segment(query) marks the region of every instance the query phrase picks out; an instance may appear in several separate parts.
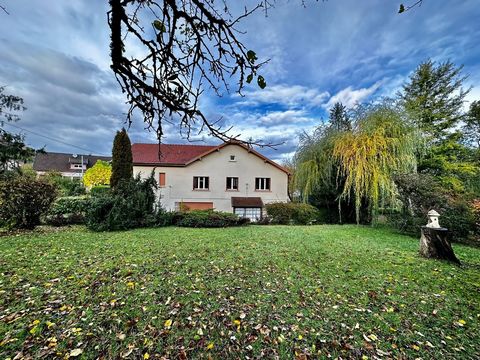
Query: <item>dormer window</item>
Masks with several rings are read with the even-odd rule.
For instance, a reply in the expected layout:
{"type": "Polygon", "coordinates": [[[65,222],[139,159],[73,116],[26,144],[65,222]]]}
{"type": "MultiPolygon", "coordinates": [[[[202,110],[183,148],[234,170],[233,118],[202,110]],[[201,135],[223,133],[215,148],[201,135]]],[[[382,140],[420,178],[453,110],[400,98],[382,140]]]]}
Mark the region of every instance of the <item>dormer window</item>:
{"type": "Polygon", "coordinates": [[[230,161],[232,162],[236,161],[236,159],[235,155],[230,155],[230,161]]]}

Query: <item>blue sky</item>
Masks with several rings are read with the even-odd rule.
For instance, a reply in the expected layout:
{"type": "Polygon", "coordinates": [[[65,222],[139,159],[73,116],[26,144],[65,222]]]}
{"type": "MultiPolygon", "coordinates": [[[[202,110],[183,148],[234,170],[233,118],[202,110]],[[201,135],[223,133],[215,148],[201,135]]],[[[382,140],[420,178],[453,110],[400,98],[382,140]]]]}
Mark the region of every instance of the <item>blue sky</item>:
{"type": "MultiPolygon", "coordinates": [[[[480,8],[476,0],[451,1],[425,0],[422,6],[402,15],[396,13],[401,0],[333,0],[324,2],[308,1],[303,8],[300,0],[278,0],[275,8],[270,10],[267,18],[261,11],[245,20],[239,27],[247,32],[242,37],[248,48],[254,49],[261,58],[271,60],[262,71],[269,85],[263,91],[252,84],[245,89],[244,96],[226,93],[220,98],[209,94],[202,99],[202,108],[211,120],[225,119],[226,125],[233,125],[232,134],[241,134],[244,139],[250,138],[283,144],[276,148],[259,150],[277,161],[293,154],[301,131],[309,131],[327,118],[327,110],[337,100],[349,105],[395,94],[418,64],[428,58],[438,61],[450,60],[459,65],[463,64],[472,90],[468,96],[468,102],[480,98],[480,8]]],[[[25,133],[28,144],[37,147],[46,146],[46,151],[83,152],[70,144],[98,154],[110,154],[114,132],[123,126],[126,109],[125,100],[109,67],[109,34],[106,21],[107,1],[91,0],[0,0],[11,15],[0,13],[0,84],[7,87],[6,92],[22,96],[28,109],[21,114],[22,120],[14,124],[30,131],[25,133]],[[37,134],[57,139],[64,143],[45,138],[37,134]]],[[[155,142],[155,135],[144,130],[142,118],[138,114],[129,134],[133,142],[155,142]]],[[[176,127],[168,126],[164,143],[185,143],[176,127]]],[[[209,143],[219,143],[204,134],[195,137],[209,143]]],[[[246,0],[245,4],[253,5],[256,1],[246,0]]]]}

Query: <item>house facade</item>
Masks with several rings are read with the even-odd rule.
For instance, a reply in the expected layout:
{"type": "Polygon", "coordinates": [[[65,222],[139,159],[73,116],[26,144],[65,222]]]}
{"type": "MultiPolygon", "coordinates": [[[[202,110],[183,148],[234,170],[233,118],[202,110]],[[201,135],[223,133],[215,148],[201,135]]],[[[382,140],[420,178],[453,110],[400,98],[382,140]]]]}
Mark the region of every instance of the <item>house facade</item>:
{"type": "Polygon", "coordinates": [[[36,172],[38,176],[42,176],[49,172],[55,171],[60,173],[63,177],[67,177],[73,179],[81,179],[86,170],[93,166],[98,160],[111,161],[111,157],[91,155],[66,153],[50,152],[39,153],[36,154],[33,164],[33,168],[36,172]]]}
{"type": "Polygon", "coordinates": [[[289,174],[287,170],[254,150],[240,143],[229,142],[216,146],[194,145],[174,145],[164,144],[160,145],[160,159],[159,157],[159,144],[132,144],[134,175],[141,174],[142,177],[148,177],[154,170],[156,179],[159,185],[157,192],[161,204],[166,210],[195,209],[214,209],[219,211],[232,212],[255,221],[261,218],[265,204],[273,202],[289,202],[288,189],[288,182],[289,174]]]}

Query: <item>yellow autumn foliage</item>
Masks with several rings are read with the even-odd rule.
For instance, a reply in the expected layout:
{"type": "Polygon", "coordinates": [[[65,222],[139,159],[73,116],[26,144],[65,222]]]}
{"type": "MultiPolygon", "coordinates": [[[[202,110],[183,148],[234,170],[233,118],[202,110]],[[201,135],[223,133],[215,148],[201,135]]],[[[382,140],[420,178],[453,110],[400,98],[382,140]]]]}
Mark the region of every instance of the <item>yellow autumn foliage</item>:
{"type": "Polygon", "coordinates": [[[85,173],[83,177],[83,182],[86,187],[89,188],[100,185],[109,185],[112,170],[111,165],[107,162],[100,160],[98,160],[93,167],[89,168],[85,173]]]}
{"type": "Polygon", "coordinates": [[[397,192],[393,177],[397,174],[416,172],[416,154],[423,145],[418,133],[408,116],[389,101],[356,108],[353,114],[352,129],[339,131],[327,125],[319,127],[312,136],[305,134],[296,155],[296,168],[294,180],[295,187],[300,190],[303,200],[307,201],[314,193],[329,194],[337,192],[339,207],[341,200],[352,200],[355,206],[357,223],[359,221],[362,202],[367,204],[374,217],[380,207],[386,204],[395,205],[397,192]]]}

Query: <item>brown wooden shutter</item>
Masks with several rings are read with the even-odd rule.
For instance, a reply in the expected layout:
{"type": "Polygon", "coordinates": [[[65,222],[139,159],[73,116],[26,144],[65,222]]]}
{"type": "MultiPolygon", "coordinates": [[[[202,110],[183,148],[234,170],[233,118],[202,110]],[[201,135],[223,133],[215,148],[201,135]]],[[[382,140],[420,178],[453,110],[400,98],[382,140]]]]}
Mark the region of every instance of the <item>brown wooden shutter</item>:
{"type": "Polygon", "coordinates": [[[159,186],[161,187],[165,187],[166,183],[166,174],[164,173],[159,173],[159,186]]]}

